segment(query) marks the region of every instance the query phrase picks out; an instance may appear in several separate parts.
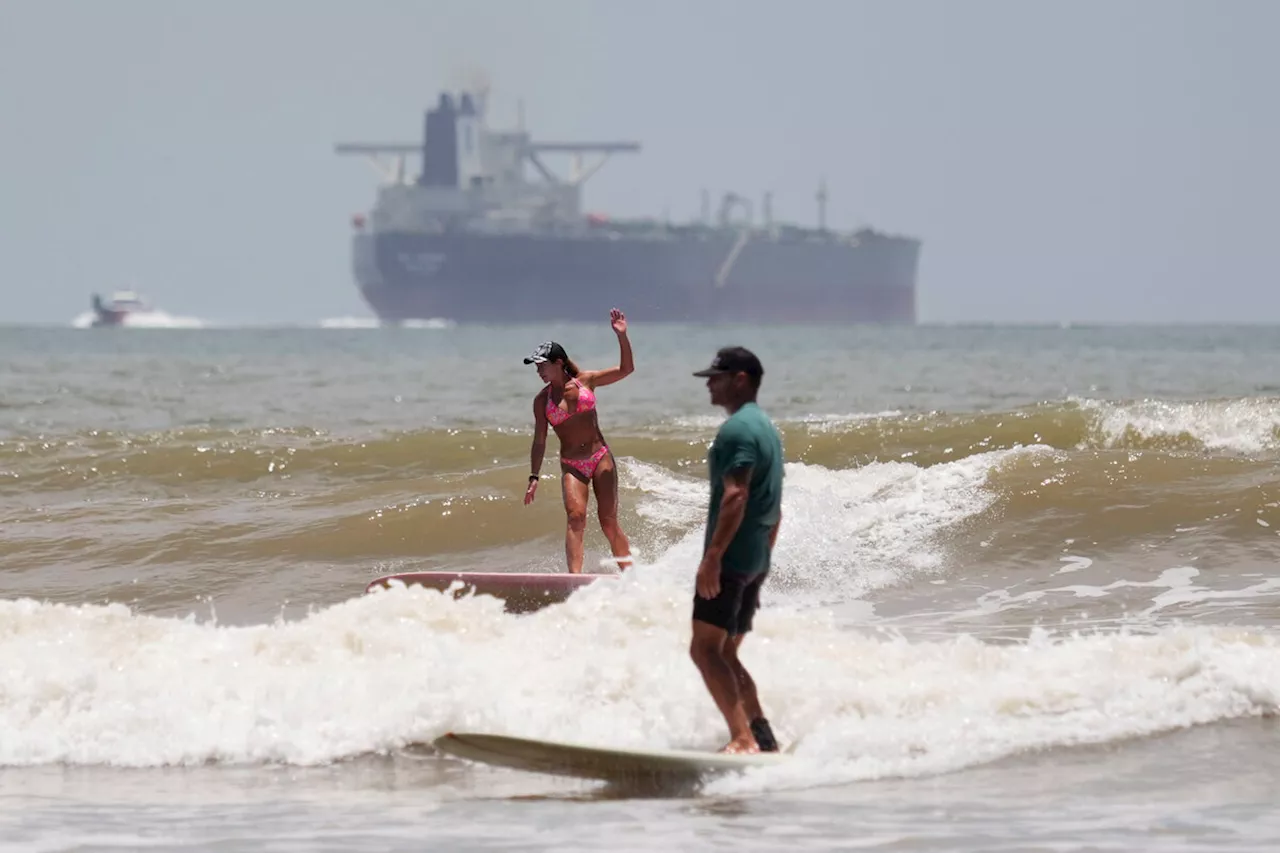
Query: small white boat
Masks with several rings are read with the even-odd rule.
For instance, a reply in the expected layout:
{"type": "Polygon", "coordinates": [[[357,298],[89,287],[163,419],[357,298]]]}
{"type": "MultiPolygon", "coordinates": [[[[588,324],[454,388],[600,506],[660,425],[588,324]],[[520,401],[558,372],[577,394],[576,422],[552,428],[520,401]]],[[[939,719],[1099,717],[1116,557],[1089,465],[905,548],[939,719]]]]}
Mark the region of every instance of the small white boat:
{"type": "Polygon", "coordinates": [[[130,314],[147,313],[153,309],[135,291],[114,291],[110,300],[105,302],[98,294],[94,294],[92,299],[94,314],[92,326],[118,326],[123,324],[125,320],[130,314]]]}

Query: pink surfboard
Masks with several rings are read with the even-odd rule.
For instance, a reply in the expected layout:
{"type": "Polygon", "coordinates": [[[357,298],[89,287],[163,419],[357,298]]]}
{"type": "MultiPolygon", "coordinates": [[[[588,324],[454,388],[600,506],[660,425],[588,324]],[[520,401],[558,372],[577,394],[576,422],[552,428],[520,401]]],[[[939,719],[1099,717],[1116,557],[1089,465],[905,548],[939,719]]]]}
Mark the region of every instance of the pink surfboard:
{"type": "Polygon", "coordinates": [[[454,598],[470,594],[489,595],[503,600],[509,612],[526,612],[566,600],[574,591],[598,580],[615,580],[621,575],[597,573],[546,573],[480,572],[429,571],[388,575],[377,578],[367,585],[366,594],[378,588],[389,588],[396,582],[408,585],[418,585],[444,591],[457,582],[454,598]]]}

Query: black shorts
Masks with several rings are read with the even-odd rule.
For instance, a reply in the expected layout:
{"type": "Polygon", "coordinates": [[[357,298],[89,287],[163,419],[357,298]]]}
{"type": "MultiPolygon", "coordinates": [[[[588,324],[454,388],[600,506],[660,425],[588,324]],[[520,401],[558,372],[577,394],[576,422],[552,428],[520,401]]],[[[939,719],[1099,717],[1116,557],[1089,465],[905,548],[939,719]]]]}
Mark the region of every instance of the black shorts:
{"type": "Polygon", "coordinates": [[[721,571],[721,590],[715,598],[704,599],[694,591],[693,619],[721,628],[731,636],[746,634],[752,629],[753,618],[759,606],[760,590],[768,574],[768,570],[752,575],[744,575],[721,571]]]}

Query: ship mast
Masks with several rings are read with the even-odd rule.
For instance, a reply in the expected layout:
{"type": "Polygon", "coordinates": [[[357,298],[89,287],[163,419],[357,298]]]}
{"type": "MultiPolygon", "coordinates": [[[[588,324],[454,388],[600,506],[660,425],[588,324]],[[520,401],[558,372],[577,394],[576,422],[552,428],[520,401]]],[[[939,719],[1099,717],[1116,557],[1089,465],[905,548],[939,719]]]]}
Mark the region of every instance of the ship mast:
{"type": "Polygon", "coordinates": [[[820,180],[819,188],[816,195],[816,199],[818,203],[818,229],[825,233],[827,229],[826,222],[827,189],[825,177],[820,180]]]}

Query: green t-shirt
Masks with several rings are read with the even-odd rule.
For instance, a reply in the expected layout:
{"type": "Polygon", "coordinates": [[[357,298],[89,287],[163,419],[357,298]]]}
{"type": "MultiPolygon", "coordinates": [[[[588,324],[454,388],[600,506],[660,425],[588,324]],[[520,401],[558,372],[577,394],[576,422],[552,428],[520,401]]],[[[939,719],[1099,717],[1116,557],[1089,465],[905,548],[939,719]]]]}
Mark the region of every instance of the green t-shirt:
{"type": "Polygon", "coordinates": [[[722,571],[740,574],[754,574],[769,568],[770,558],[768,543],[771,531],[779,523],[783,476],[783,452],[779,435],[770,418],[752,401],[744,405],[722,424],[708,453],[710,484],[710,503],[703,551],[711,544],[724,491],[723,479],[728,472],[744,467],[752,467],[748,498],[743,520],[722,559],[722,571]]]}

